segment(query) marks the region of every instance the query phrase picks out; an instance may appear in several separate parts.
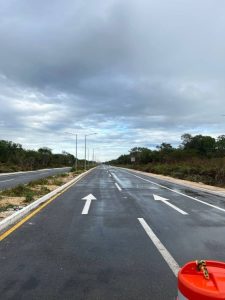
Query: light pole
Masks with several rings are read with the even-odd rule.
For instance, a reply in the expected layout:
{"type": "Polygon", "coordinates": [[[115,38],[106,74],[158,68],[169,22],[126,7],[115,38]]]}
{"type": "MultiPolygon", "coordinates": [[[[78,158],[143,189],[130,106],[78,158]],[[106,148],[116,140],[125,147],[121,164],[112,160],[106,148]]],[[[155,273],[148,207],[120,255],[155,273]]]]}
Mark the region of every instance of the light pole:
{"type": "Polygon", "coordinates": [[[77,156],[77,133],[76,136],[76,154],[75,167],[76,173],[77,171],[77,165],[78,161],[77,156]]]}
{"type": "Polygon", "coordinates": [[[90,134],[86,134],[85,137],[85,156],[84,167],[85,172],[86,170],[86,144],[87,136],[89,136],[97,134],[98,133],[92,133],[90,134]]]}
{"type": "Polygon", "coordinates": [[[68,132],[64,132],[67,134],[74,135],[76,136],[76,154],[75,165],[75,169],[77,172],[77,166],[78,162],[77,155],[77,134],[72,133],[68,132]]]}
{"type": "Polygon", "coordinates": [[[87,148],[87,154],[88,152],[87,157],[87,168],[89,168],[89,148],[87,148]]]}
{"type": "Polygon", "coordinates": [[[93,149],[92,162],[92,166],[94,166],[94,147],[93,149]]]}

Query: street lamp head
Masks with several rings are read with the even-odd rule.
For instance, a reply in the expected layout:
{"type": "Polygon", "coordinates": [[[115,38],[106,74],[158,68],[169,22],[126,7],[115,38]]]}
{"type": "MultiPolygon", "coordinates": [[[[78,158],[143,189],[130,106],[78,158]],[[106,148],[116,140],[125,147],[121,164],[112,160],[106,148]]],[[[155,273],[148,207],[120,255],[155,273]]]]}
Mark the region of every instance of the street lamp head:
{"type": "Polygon", "coordinates": [[[64,134],[67,134],[77,136],[77,134],[69,132],[64,132],[64,134]]]}
{"type": "Polygon", "coordinates": [[[98,133],[92,133],[88,134],[85,134],[85,136],[97,135],[96,134],[98,133]]]}

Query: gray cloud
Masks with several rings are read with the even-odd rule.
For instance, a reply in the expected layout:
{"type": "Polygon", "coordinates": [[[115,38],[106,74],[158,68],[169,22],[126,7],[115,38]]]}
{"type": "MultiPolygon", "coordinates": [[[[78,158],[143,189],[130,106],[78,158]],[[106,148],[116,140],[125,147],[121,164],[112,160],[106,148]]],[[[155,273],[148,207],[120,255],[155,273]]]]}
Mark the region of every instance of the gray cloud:
{"type": "Polygon", "coordinates": [[[224,107],[225,89],[224,81],[225,69],[224,11],[225,3],[221,0],[188,0],[158,1],[136,0],[80,1],[41,1],[33,2],[26,0],[8,0],[1,4],[0,13],[0,133],[3,138],[17,141],[34,148],[48,144],[56,151],[66,150],[74,152],[73,139],[69,136],[65,136],[64,132],[69,131],[80,133],[80,145],[79,156],[83,155],[82,141],[84,133],[97,131],[98,135],[89,138],[89,146],[98,149],[100,159],[113,158],[136,145],[153,146],[167,140],[177,146],[181,134],[185,132],[216,135],[223,134],[225,129],[224,119],[221,115],[225,113],[224,107]]]}

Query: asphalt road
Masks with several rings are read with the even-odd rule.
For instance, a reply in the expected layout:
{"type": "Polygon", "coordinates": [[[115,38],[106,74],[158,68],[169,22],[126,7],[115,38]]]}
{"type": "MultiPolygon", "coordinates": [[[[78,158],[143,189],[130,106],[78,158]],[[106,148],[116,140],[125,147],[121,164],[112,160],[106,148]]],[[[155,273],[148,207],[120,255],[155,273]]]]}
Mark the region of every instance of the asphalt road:
{"type": "Polygon", "coordinates": [[[66,167],[64,168],[60,168],[46,169],[34,171],[22,172],[18,172],[6,174],[0,174],[0,190],[11,188],[16,186],[20,184],[23,184],[31,182],[31,181],[46,177],[55,175],[61,173],[68,172],[70,169],[70,167],[66,167]]]}
{"type": "Polygon", "coordinates": [[[212,259],[225,261],[225,198],[204,192],[194,190],[127,170],[102,166],[95,169],[7,237],[0,242],[0,299],[61,299],[92,300],[131,299],[140,300],[175,299],[177,292],[177,282],[176,275],[178,268],[188,261],[198,259],[212,259]]]}

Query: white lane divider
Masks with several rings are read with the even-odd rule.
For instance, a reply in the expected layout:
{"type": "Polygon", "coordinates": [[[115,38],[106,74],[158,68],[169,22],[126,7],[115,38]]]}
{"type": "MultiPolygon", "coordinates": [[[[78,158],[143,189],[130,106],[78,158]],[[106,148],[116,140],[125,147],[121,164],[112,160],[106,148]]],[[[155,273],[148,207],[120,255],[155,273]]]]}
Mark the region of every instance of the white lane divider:
{"type": "Polygon", "coordinates": [[[154,244],[160,253],[163,257],[166,262],[176,277],[178,273],[180,268],[178,264],[173,257],[161,242],[149,226],[143,218],[137,218],[144,229],[148,236],[154,244]]]}
{"type": "Polygon", "coordinates": [[[0,182],[6,182],[16,180],[14,179],[10,179],[6,180],[1,180],[0,182]]]}
{"type": "Polygon", "coordinates": [[[86,201],[86,202],[82,211],[82,214],[86,214],[84,215],[88,214],[89,210],[92,200],[98,200],[91,194],[90,194],[85,197],[81,199],[86,201]]]}
{"type": "Polygon", "coordinates": [[[115,184],[116,186],[119,191],[122,191],[121,187],[116,183],[115,184]]]}
{"type": "Polygon", "coordinates": [[[184,215],[188,215],[188,213],[187,213],[176,206],[170,203],[168,199],[161,197],[157,195],[154,195],[153,193],[154,200],[159,201],[160,201],[174,209],[180,213],[184,215]]]}
{"type": "Polygon", "coordinates": [[[133,176],[143,180],[144,181],[148,182],[163,188],[167,190],[171,191],[178,194],[193,200],[197,202],[201,203],[210,207],[212,207],[218,210],[225,212],[225,209],[222,208],[211,204],[206,202],[193,197],[180,192],[169,188],[160,184],[154,182],[150,180],[145,179],[141,177],[131,173],[123,170],[125,172],[133,176]]]}
{"type": "Polygon", "coordinates": [[[121,183],[120,179],[119,179],[115,173],[112,173],[112,175],[117,182],[121,183]]]}

